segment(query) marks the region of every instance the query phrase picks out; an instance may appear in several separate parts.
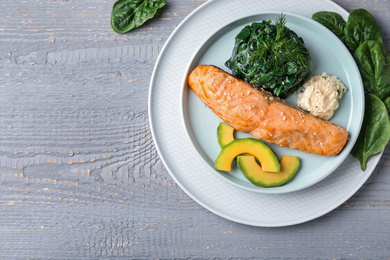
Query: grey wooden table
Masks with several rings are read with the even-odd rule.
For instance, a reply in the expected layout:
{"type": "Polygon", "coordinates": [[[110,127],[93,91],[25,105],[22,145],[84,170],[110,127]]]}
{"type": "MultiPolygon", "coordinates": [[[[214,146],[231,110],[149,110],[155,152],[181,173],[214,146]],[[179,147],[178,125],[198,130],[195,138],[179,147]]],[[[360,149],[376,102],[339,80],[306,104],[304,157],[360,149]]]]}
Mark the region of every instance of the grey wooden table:
{"type": "MultiPolygon", "coordinates": [[[[278,259],[390,259],[390,152],[390,145],[386,148],[383,156],[371,177],[357,193],[340,207],[320,218],[303,224],[281,228],[257,228],[234,223],[213,214],[197,204],[177,185],[164,167],[155,149],[148,122],[148,92],[150,77],[157,57],[168,37],[182,20],[205,1],[183,0],[168,0],[166,5],[153,20],[131,33],[121,35],[113,32],[109,24],[111,10],[114,0],[1,0],[0,6],[0,259],[46,258],[51,259],[93,258],[168,259],[208,258],[219,259],[253,259],[257,258],[278,259]]],[[[390,2],[386,0],[338,0],[334,2],[349,10],[363,7],[372,13],[381,27],[385,45],[390,49],[390,2]]]]}

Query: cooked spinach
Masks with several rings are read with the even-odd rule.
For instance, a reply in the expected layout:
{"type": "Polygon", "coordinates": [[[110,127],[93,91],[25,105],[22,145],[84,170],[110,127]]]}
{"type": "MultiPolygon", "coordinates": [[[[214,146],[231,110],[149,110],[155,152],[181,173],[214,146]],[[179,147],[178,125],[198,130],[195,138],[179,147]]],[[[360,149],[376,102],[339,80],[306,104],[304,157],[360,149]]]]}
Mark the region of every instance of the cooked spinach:
{"type": "Polygon", "coordinates": [[[312,19],[320,23],[326,27],[331,31],[338,37],[341,39],[345,38],[344,37],[344,30],[346,23],[344,19],[339,14],[334,12],[321,11],[312,15],[312,19]]]}
{"type": "Polygon", "coordinates": [[[377,41],[382,42],[382,35],[380,29],[375,20],[373,16],[367,11],[363,9],[354,9],[350,14],[344,30],[345,37],[344,42],[347,47],[352,54],[360,45],[369,40],[373,40],[377,41]]]}
{"type": "Polygon", "coordinates": [[[382,151],[390,140],[390,121],[386,107],[382,100],[376,96],[372,94],[367,94],[365,104],[365,115],[362,126],[361,131],[354,147],[351,152],[360,162],[363,172],[366,168],[366,162],[369,157],[378,153],[382,151]]]}
{"type": "Polygon", "coordinates": [[[230,59],[225,62],[226,67],[230,68],[233,75],[246,81],[257,87],[261,87],[277,96],[281,98],[286,98],[300,87],[302,82],[310,75],[310,55],[309,50],[305,47],[303,39],[299,37],[296,33],[285,26],[286,22],[285,16],[281,15],[277,19],[274,26],[270,21],[255,22],[243,28],[235,38],[235,44],[230,59]]]}
{"type": "Polygon", "coordinates": [[[165,0],[117,0],[113,6],[111,17],[111,25],[114,31],[120,33],[124,33],[136,28],[140,26],[150,19],[154,17],[158,9],[162,8],[165,4],[165,0]]]}
{"type": "Polygon", "coordinates": [[[354,56],[356,62],[359,68],[363,81],[366,93],[372,93],[376,95],[383,100],[390,96],[390,54],[384,45],[380,42],[369,40],[360,45],[355,51],[354,56]]]}

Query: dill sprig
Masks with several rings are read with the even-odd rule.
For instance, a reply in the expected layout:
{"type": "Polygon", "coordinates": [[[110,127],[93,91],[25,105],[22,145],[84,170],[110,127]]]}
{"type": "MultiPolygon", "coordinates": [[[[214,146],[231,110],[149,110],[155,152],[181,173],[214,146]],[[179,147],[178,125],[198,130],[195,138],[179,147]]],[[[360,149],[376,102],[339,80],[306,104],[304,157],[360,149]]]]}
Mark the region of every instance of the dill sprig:
{"type": "Polygon", "coordinates": [[[267,57],[269,52],[272,47],[270,42],[266,41],[258,35],[256,35],[256,39],[258,44],[256,50],[255,49],[251,55],[250,54],[249,60],[252,64],[257,60],[262,60],[260,61],[265,62],[267,61],[266,58],[267,57]]]}
{"type": "Polygon", "coordinates": [[[276,36],[274,42],[266,41],[262,37],[258,36],[256,38],[258,41],[257,48],[253,52],[249,58],[251,62],[253,62],[260,59],[261,60],[268,63],[271,67],[280,68],[287,62],[294,62],[303,67],[305,70],[309,71],[307,64],[307,58],[308,52],[306,48],[301,44],[297,42],[294,38],[290,37],[290,30],[286,26],[286,18],[284,14],[281,14],[276,20],[275,24],[276,32],[276,36]]]}
{"type": "Polygon", "coordinates": [[[282,13],[281,15],[277,17],[275,24],[276,30],[277,31],[275,41],[276,43],[280,38],[285,37],[285,33],[284,33],[286,26],[285,26],[287,21],[285,15],[282,13]]]}

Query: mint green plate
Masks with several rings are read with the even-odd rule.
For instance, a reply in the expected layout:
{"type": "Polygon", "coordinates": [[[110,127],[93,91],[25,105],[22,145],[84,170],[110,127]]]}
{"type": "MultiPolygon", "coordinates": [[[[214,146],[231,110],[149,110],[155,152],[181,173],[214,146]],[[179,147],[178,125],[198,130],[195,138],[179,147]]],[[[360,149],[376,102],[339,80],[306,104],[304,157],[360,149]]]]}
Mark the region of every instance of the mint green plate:
{"type": "MultiPolygon", "coordinates": [[[[183,81],[182,114],[186,131],[196,153],[206,165],[211,174],[215,174],[231,184],[249,191],[264,193],[284,193],[296,191],[306,188],[324,179],[338,168],[349,154],[358,136],[362,122],[364,110],[364,94],[362,82],[358,69],[353,58],[343,44],[332,32],[313,20],[297,14],[285,12],[287,22],[286,26],[295,31],[304,41],[311,54],[311,70],[313,75],[324,73],[337,76],[345,85],[349,89],[340,101],[340,107],[330,121],[347,129],[349,136],[348,143],[338,156],[328,157],[305,153],[285,147],[280,147],[272,144],[268,144],[279,158],[285,155],[300,157],[301,166],[295,177],[289,182],[283,186],[268,188],[257,186],[247,180],[235,165],[233,172],[222,172],[214,170],[214,162],[220,151],[216,135],[217,126],[222,120],[218,117],[207,107],[201,101],[189,88],[186,83],[188,75],[197,65],[204,64],[215,65],[226,71],[231,72],[224,65],[225,61],[230,57],[235,37],[243,27],[256,21],[269,20],[275,21],[282,11],[265,11],[251,14],[235,19],[217,30],[198,48],[188,66],[188,73],[183,81]]],[[[296,106],[297,93],[285,100],[290,104],[296,106]]],[[[252,137],[248,134],[238,133],[237,138],[252,137]]]]}

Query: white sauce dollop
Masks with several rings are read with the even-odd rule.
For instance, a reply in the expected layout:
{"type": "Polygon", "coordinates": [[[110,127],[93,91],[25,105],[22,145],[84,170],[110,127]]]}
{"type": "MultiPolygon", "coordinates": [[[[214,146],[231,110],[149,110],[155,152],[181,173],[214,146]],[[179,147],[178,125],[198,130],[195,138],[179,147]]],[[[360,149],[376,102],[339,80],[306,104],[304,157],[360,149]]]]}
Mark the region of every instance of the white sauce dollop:
{"type": "Polygon", "coordinates": [[[303,85],[304,89],[300,93],[298,97],[298,106],[302,109],[309,112],[313,115],[328,121],[333,116],[334,112],[339,106],[338,101],[347,90],[343,83],[335,76],[331,76],[324,73],[323,74],[314,76],[312,77],[303,85]]]}

